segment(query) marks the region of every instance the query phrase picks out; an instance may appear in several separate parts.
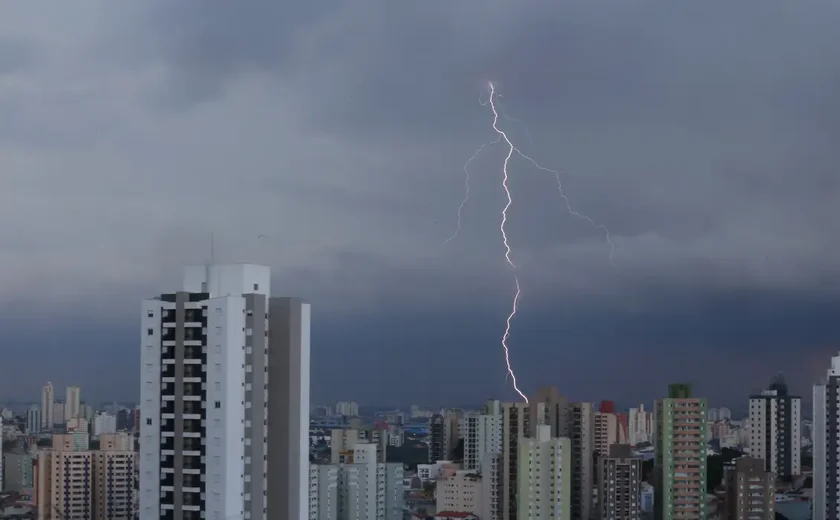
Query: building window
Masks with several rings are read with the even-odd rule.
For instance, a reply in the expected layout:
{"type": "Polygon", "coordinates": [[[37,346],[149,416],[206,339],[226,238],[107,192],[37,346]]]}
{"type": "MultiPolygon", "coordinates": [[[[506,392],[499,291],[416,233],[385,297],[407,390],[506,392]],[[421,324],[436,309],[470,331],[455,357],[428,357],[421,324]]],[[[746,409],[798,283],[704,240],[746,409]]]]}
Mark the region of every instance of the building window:
{"type": "Polygon", "coordinates": [[[259,290],[259,284],[255,284],[254,283],[253,288],[255,291],[259,290]]]}
{"type": "Polygon", "coordinates": [[[146,424],[150,426],[152,425],[152,420],[151,418],[147,418],[146,420],[146,424]]]}
{"type": "Polygon", "coordinates": [[[221,407],[221,402],[219,401],[215,401],[215,407],[216,409],[220,409],[221,407]]]}
{"type": "Polygon", "coordinates": [[[149,336],[153,336],[154,334],[154,330],[153,328],[149,328],[148,330],[147,328],[147,335],[149,336]]]}
{"type": "Polygon", "coordinates": [[[147,314],[148,318],[153,318],[154,316],[154,312],[149,310],[147,314]]]}

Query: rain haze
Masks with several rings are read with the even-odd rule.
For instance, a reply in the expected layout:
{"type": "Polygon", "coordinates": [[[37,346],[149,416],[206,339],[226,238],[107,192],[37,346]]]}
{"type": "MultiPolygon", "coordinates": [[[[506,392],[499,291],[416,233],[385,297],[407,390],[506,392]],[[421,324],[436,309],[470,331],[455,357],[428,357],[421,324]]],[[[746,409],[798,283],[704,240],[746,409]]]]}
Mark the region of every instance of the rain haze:
{"type": "Polygon", "coordinates": [[[138,399],[140,300],[178,288],[182,265],[209,261],[212,232],[215,261],[263,263],[272,266],[274,294],[300,296],[313,303],[312,402],[352,399],[367,404],[474,404],[489,398],[514,399],[499,345],[514,288],[498,228],[505,197],[501,184],[505,146],[487,147],[470,165],[470,192],[457,236],[451,241],[464,191],[464,162],[483,144],[496,138],[487,101],[489,80],[499,93],[500,124],[526,155],[559,172],[574,209],[610,228],[614,259],[602,231],[567,212],[553,176],[514,156],[509,170],[512,199],[507,228],[523,293],[510,340],[511,358],[525,392],[549,383],[577,400],[613,399],[627,405],[661,396],[669,382],[687,381],[714,404],[736,406],[783,370],[794,393],[804,394],[840,346],[838,288],[840,269],[840,146],[840,48],[837,44],[840,5],[826,0],[665,2],[634,0],[504,2],[495,0],[403,2],[374,0],[302,2],[135,1],[6,2],[0,22],[0,346],[0,397],[36,400],[44,382],[83,385],[87,399],[138,399]]]}

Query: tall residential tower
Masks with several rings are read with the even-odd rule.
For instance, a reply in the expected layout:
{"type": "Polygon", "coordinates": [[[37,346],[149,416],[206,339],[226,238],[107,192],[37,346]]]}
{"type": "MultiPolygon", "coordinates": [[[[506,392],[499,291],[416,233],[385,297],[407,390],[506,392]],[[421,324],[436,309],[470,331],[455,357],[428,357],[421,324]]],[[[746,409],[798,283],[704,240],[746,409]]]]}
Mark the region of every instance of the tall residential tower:
{"type": "Polygon", "coordinates": [[[707,476],[706,443],[707,406],[705,399],[692,397],[690,384],[671,384],[669,388],[668,397],[655,402],[655,464],[654,471],[655,505],[654,520],[673,520],[678,518],[702,520],[706,518],[706,490],[707,476]]]}
{"type": "Polygon", "coordinates": [[[185,271],[182,290],[143,302],[141,333],[140,520],[240,519],[259,520],[271,517],[299,520],[307,516],[308,434],[309,378],[309,305],[292,298],[270,298],[270,268],[246,264],[187,267],[185,271]],[[273,432],[270,447],[267,441],[269,429],[273,432]]]}
{"type": "Polygon", "coordinates": [[[773,381],[769,388],[758,395],[750,395],[749,408],[750,440],[750,455],[765,462],[765,471],[774,473],[777,477],[788,479],[801,474],[801,439],[800,424],[802,419],[801,412],[801,398],[789,394],[787,385],[780,374],[773,381]]]}

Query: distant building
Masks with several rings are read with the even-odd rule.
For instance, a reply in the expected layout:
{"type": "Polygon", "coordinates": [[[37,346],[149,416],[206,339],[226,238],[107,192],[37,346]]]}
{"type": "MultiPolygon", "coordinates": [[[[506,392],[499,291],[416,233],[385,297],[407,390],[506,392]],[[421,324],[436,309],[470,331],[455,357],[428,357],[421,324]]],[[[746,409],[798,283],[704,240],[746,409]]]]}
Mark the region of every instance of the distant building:
{"type": "Polygon", "coordinates": [[[48,431],[52,429],[55,423],[54,416],[54,411],[55,399],[54,388],[51,382],[49,382],[42,388],[41,399],[42,429],[48,431]]]}
{"type": "Polygon", "coordinates": [[[42,418],[41,409],[37,406],[31,406],[27,411],[26,433],[31,435],[40,433],[42,430],[43,419],[42,418]]]}
{"type": "Polygon", "coordinates": [[[446,460],[445,443],[445,422],[444,417],[440,414],[435,414],[430,418],[429,427],[429,463],[434,463],[440,460],[446,460]]]}

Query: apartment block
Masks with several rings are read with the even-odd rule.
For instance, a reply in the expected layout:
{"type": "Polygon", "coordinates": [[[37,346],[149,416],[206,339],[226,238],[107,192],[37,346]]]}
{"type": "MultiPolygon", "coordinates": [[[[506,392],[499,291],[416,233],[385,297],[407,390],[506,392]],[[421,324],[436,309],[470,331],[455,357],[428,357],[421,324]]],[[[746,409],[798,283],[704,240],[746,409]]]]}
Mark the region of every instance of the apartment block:
{"type": "Polygon", "coordinates": [[[761,459],[743,457],[736,460],[724,468],[725,495],[722,520],[775,520],[775,475],[765,469],[765,461],[761,459]]]}
{"type": "Polygon", "coordinates": [[[634,456],[631,447],[627,445],[614,444],[607,455],[599,458],[597,483],[598,491],[598,518],[602,520],[640,520],[642,513],[641,495],[642,487],[642,462],[641,458],[634,456]]]}
{"type": "Polygon", "coordinates": [[[572,484],[571,443],[568,438],[551,438],[551,425],[538,425],[534,438],[521,438],[519,448],[518,491],[518,519],[572,520],[571,503],[572,484]]]}
{"type": "Polygon", "coordinates": [[[353,450],[353,454],[346,463],[325,465],[311,465],[309,472],[309,486],[305,488],[308,493],[309,515],[310,520],[402,520],[404,512],[403,489],[402,482],[404,477],[402,463],[378,463],[375,444],[358,444],[353,450]]]}
{"type": "Polygon", "coordinates": [[[838,447],[840,443],[840,353],[832,358],[825,379],[813,387],[813,489],[812,510],[813,520],[840,520],[840,451],[838,447]]]}
{"type": "Polygon", "coordinates": [[[474,413],[467,414],[463,417],[464,431],[464,470],[470,470],[481,471],[481,463],[488,454],[495,453],[501,453],[502,431],[500,408],[498,406],[496,413],[474,413]]]}
{"type": "Polygon", "coordinates": [[[270,296],[270,268],[248,264],[190,266],[185,269],[182,290],[143,302],[141,317],[140,520],[210,520],[282,518],[301,520],[308,517],[309,337],[310,306],[296,298],[278,298],[270,296]],[[268,431],[274,431],[269,451],[268,431]]]}
{"type": "Polygon", "coordinates": [[[690,384],[671,384],[669,388],[668,397],[656,401],[655,463],[654,472],[655,503],[654,520],[706,520],[707,446],[707,405],[705,399],[693,397],[690,384]]]}
{"type": "Polygon", "coordinates": [[[472,471],[462,470],[449,477],[437,481],[435,493],[436,497],[436,511],[450,511],[480,515],[482,502],[482,476],[472,471]]]}
{"type": "Polygon", "coordinates": [[[779,374],[768,388],[759,395],[751,395],[749,401],[750,449],[750,456],[765,461],[765,470],[787,480],[797,476],[801,473],[801,398],[790,394],[783,377],[779,374]]]}

